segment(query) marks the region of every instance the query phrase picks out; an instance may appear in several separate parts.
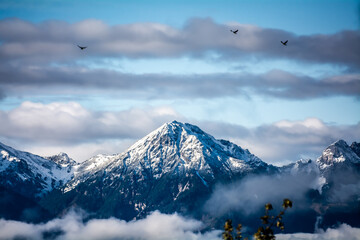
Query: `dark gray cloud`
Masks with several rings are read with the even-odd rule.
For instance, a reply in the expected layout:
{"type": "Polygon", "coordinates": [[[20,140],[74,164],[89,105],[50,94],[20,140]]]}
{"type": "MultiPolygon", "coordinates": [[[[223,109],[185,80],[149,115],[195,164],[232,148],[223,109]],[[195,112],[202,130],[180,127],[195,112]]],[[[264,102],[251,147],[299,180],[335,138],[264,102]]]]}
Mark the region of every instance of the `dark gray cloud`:
{"type": "Polygon", "coordinates": [[[330,96],[360,96],[360,76],[356,70],[359,66],[360,52],[360,33],[355,31],[347,31],[329,35],[320,35],[298,36],[280,30],[259,28],[255,26],[238,24],[226,25],[214,23],[211,19],[192,19],[181,29],[176,29],[166,25],[154,23],[141,23],[110,26],[99,20],[87,20],[71,24],[59,21],[48,21],[36,24],[18,19],[0,20],[0,99],[6,96],[19,96],[37,94],[67,94],[116,91],[127,96],[151,98],[209,98],[240,95],[245,96],[260,95],[290,99],[307,99],[330,96]],[[132,74],[104,69],[92,69],[84,65],[77,65],[76,60],[95,61],[103,57],[152,58],[189,56],[199,58],[208,56],[209,51],[219,55],[218,61],[252,57],[290,59],[294,60],[345,65],[353,72],[340,75],[322,78],[316,78],[287,72],[280,70],[274,70],[258,75],[245,73],[189,74],[132,74]],[[285,47],[280,44],[280,40],[289,39],[289,46],[285,47]],[[77,44],[89,46],[85,51],[79,51],[77,44]],[[230,32],[230,28],[238,28],[239,32],[236,36],[230,32]]]}
{"type": "Polygon", "coordinates": [[[6,95],[4,90],[0,88],[0,101],[6,98],[6,95]]]}
{"type": "Polygon", "coordinates": [[[127,97],[137,98],[141,97],[162,99],[171,98],[211,98],[233,96],[246,96],[259,95],[287,99],[310,99],[331,96],[347,96],[360,97],[360,74],[346,74],[319,79],[294,74],[280,70],[273,70],[263,74],[257,75],[246,73],[189,74],[185,75],[165,74],[132,74],[109,70],[99,69],[89,70],[84,68],[67,66],[59,67],[19,67],[1,66],[0,71],[0,81],[3,90],[7,90],[8,94],[22,96],[23,94],[66,93],[90,92],[94,90],[101,92],[111,92],[126,93],[127,97]]]}
{"type": "Polygon", "coordinates": [[[180,30],[163,24],[151,23],[140,23],[110,26],[99,20],[87,20],[71,24],[59,21],[48,21],[36,24],[17,19],[10,19],[0,20],[0,61],[19,61],[28,62],[41,61],[48,62],[49,60],[58,61],[84,57],[84,53],[77,49],[76,44],[88,45],[89,47],[86,52],[87,56],[99,56],[103,57],[110,56],[135,58],[158,57],[175,57],[189,55],[200,58],[210,51],[214,51],[224,58],[242,58],[249,55],[272,58],[284,58],[304,61],[340,64],[359,67],[360,63],[360,33],[356,31],[345,31],[328,35],[314,35],[298,36],[286,31],[274,29],[266,29],[251,25],[236,24],[228,25],[215,23],[211,18],[205,19],[192,19],[180,30]],[[239,29],[238,35],[233,35],[228,31],[232,28],[239,29]],[[280,44],[280,40],[289,40],[289,46],[285,47],[280,44]]]}

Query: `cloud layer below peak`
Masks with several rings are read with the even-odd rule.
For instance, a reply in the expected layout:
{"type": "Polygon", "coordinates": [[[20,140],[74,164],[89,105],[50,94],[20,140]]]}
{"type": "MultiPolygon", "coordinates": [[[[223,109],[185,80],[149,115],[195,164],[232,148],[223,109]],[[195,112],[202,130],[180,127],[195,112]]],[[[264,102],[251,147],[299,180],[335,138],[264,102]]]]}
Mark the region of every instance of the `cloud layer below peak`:
{"type": "MultiPolygon", "coordinates": [[[[83,222],[81,213],[71,212],[62,218],[54,219],[46,223],[36,224],[0,219],[0,239],[4,239],[13,240],[18,239],[41,240],[45,239],[66,240],[110,240],[117,239],[140,240],[163,240],[168,239],[181,240],[221,240],[221,230],[214,230],[201,233],[200,231],[203,226],[202,222],[194,219],[186,218],[177,214],[165,214],[155,211],[143,219],[129,222],[113,218],[107,219],[93,219],[87,222],[83,222]]],[[[340,224],[338,228],[330,228],[326,230],[320,230],[316,233],[312,234],[308,233],[282,234],[276,235],[277,239],[285,240],[290,239],[325,240],[345,239],[354,240],[359,240],[360,229],[344,224],[340,224]]]]}

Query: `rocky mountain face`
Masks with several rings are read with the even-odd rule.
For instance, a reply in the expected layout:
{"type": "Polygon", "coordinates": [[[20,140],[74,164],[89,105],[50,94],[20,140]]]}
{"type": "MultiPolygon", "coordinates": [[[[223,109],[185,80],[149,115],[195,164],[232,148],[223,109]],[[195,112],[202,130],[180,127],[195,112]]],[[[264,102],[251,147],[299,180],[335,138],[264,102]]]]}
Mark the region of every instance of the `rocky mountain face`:
{"type": "MultiPolygon", "coordinates": [[[[127,220],[143,217],[152,211],[157,209],[164,213],[177,212],[199,218],[204,217],[202,210],[204,203],[209,197],[218,183],[224,184],[237,181],[250,174],[272,175],[287,174],[312,178],[316,179],[307,194],[307,210],[303,218],[306,222],[310,217],[314,222],[317,216],[322,216],[324,224],[328,226],[335,224],[337,220],[359,226],[359,222],[355,216],[360,213],[360,174],[359,142],[349,145],[344,141],[340,140],[329,146],[316,161],[310,160],[301,160],[283,167],[277,167],[267,164],[246,150],[228,141],[216,139],[195,126],[174,121],[162,126],[140,140],[123,153],[112,155],[97,155],[79,165],[64,153],[54,156],[44,158],[0,144],[0,203],[7,196],[14,196],[13,199],[21,197],[41,203],[41,209],[47,209],[46,215],[56,216],[63,213],[72,207],[79,207],[87,211],[91,217],[116,217],[127,220]]],[[[1,213],[5,210],[0,208],[0,216],[20,220],[26,209],[39,207],[27,206],[15,217],[1,213]]],[[[8,201],[9,209],[14,206],[8,201]]]]}
{"type": "Polygon", "coordinates": [[[330,171],[339,166],[344,167],[349,167],[351,168],[356,165],[360,164],[360,158],[356,151],[359,151],[359,144],[354,142],[350,147],[344,140],[339,140],[328,147],[324,150],[322,154],[317,160],[318,166],[319,164],[320,170],[324,173],[330,171]]]}
{"type": "Polygon", "coordinates": [[[350,147],[354,153],[356,153],[357,156],[360,157],[360,143],[354,142],[353,142],[350,147]]]}
{"type": "Polygon", "coordinates": [[[72,169],[65,167],[65,168],[52,161],[50,161],[44,158],[27,152],[19,151],[0,143],[0,185],[6,188],[8,188],[26,197],[34,199],[41,197],[55,188],[58,188],[62,186],[72,178],[72,169]]]}

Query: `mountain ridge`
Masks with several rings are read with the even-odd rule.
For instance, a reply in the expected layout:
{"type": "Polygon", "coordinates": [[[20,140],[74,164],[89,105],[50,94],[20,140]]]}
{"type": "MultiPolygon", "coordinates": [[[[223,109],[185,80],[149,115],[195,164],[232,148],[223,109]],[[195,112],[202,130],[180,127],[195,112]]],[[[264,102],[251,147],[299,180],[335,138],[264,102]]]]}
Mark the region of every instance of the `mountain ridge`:
{"type": "Polygon", "coordinates": [[[264,162],[254,155],[238,146],[225,140],[217,140],[196,126],[174,121],[163,125],[135,143],[122,153],[111,155],[98,155],[86,161],[82,165],[76,166],[74,177],[54,195],[62,196],[73,205],[82,206],[89,211],[101,213],[106,217],[120,211],[116,203],[109,203],[108,199],[117,199],[132,210],[125,214],[115,215],[124,218],[130,217],[140,217],[149,212],[155,210],[161,206],[169,212],[180,211],[177,205],[192,209],[204,198],[210,194],[215,184],[219,182],[228,182],[242,177],[248,174],[276,171],[275,167],[264,162]],[[89,204],[92,200],[90,196],[95,194],[98,198],[96,202],[89,204]],[[187,202],[189,198],[193,199],[192,203],[187,202]],[[82,196],[81,200],[75,196],[82,196]]]}

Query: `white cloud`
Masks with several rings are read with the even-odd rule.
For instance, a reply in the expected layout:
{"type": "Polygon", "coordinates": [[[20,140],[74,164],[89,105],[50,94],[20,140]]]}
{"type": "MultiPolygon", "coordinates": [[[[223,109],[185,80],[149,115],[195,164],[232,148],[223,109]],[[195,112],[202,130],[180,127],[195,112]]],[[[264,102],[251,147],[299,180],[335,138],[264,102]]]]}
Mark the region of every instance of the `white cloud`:
{"type": "Polygon", "coordinates": [[[323,122],[316,118],[309,118],[302,121],[289,121],[285,120],[274,123],[274,126],[285,129],[289,129],[290,131],[299,128],[304,127],[308,129],[320,130],[326,128],[325,124],[323,122]]]}
{"type": "Polygon", "coordinates": [[[170,121],[183,118],[171,108],[166,106],[154,107],[150,107],[146,109],[132,109],[116,112],[103,112],[90,111],[79,104],[75,102],[62,103],[58,102],[47,104],[28,102],[23,102],[20,106],[9,111],[0,111],[0,131],[1,141],[16,148],[44,156],[54,155],[60,152],[65,152],[75,160],[81,162],[97,154],[111,154],[120,153],[130,146],[135,142],[163,124],[170,121]]]}
{"type": "Polygon", "coordinates": [[[219,217],[232,212],[239,212],[243,215],[250,215],[258,212],[268,202],[281,205],[284,198],[288,198],[297,203],[291,211],[300,211],[308,206],[304,206],[300,203],[305,203],[306,193],[310,188],[317,189],[319,184],[318,179],[318,171],[314,170],[306,174],[292,175],[284,174],[280,176],[249,176],[238,182],[228,185],[218,185],[205,205],[205,210],[214,216],[219,217]]]}
{"type": "Polygon", "coordinates": [[[360,123],[353,125],[339,125],[329,124],[317,118],[308,118],[301,121],[291,121],[285,120],[252,128],[231,124],[211,122],[198,122],[199,127],[218,138],[228,139],[244,148],[248,148],[250,152],[256,155],[266,162],[281,166],[285,163],[293,162],[302,158],[309,158],[314,159],[320,156],[323,150],[328,146],[339,139],[343,139],[350,144],[354,141],[359,141],[360,131],[360,123]]]}
{"type": "MultiPolygon", "coordinates": [[[[44,240],[51,236],[53,240],[113,240],[117,239],[136,240],[220,240],[222,230],[213,230],[200,233],[204,226],[202,222],[194,219],[186,218],[177,214],[163,214],[157,211],[153,212],[144,219],[128,222],[114,218],[104,219],[93,219],[83,223],[83,215],[72,211],[62,218],[57,218],[45,223],[35,224],[9,220],[0,219],[0,240],[6,240],[24,239],[33,240],[44,240]]],[[[346,224],[342,224],[335,228],[330,228],[325,231],[321,229],[314,234],[308,233],[277,234],[275,239],[284,240],[337,240],[341,239],[356,240],[360,240],[360,229],[352,227],[346,224]]]]}
{"type": "Polygon", "coordinates": [[[0,219],[0,239],[6,239],[8,240],[25,238],[26,239],[43,240],[46,233],[58,233],[56,240],[113,240],[117,239],[140,240],[163,240],[167,239],[182,240],[212,240],[219,239],[220,231],[215,231],[200,233],[203,227],[202,221],[186,218],[177,214],[165,214],[155,211],[143,219],[128,222],[113,218],[105,219],[93,219],[84,223],[81,216],[75,212],[71,212],[63,218],[55,219],[43,224],[32,224],[14,221],[0,219]]]}
{"type": "Polygon", "coordinates": [[[150,132],[164,123],[180,117],[174,110],[168,107],[150,107],[147,109],[133,109],[117,112],[92,112],[84,108],[79,104],[74,102],[64,103],[56,103],[44,104],[40,103],[24,102],[19,107],[9,111],[0,111],[0,134],[5,137],[31,140],[57,142],[85,142],[88,140],[92,141],[103,138],[107,139],[116,138],[120,139],[133,138],[139,138],[150,132]]]}
{"type": "Polygon", "coordinates": [[[21,142],[21,144],[10,142],[12,143],[7,144],[19,150],[30,152],[43,156],[51,156],[63,152],[67,153],[73,159],[78,162],[82,162],[96,155],[101,154],[108,154],[110,155],[120,153],[124,151],[137,141],[139,139],[105,139],[99,140],[93,139],[89,139],[90,142],[66,144],[68,143],[49,144],[43,143],[25,142],[21,142]]]}
{"type": "Polygon", "coordinates": [[[276,235],[276,239],[281,240],[339,240],[343,239],[350,240],[359,240],[360,238],[360,228],[354,228],[346,224],[342,224],[337,228],[329,228],[326,230],[321,230],[316,233],[312,234],[308,233],[283,234],[280,234],[276,235]]]}
{"type": "Polygon", "coordinates": [[[310,118],[299,121],[291,121],[285,120],[266,125],[262,125],[254,128],[248,128],[238,125],[219,122],[195,121],[187,119],[172,108],[167,106],[163,106],[144,108],[132,108],[128,110],[114,112],[108,111],[91,111],[74,102],[56,102],[47,104],[28,102],[23,102],[20,106],[9,111],[0,111],[0,131],[1,141],[16,148],[44,156],[65,152],[78,161],[83,161],[97,154],[110,154],[121,153],[135,142],[163,124],[173,120],[184,121],[197,125],[205,131],[217,138],[221,138],[232,141],[256,155],[266,162],[278,165],[295,161],[301,158],[317,158],[327,146],[342,138],[350,144],[354,141],[359,141],[360,129],[360,124],[354,125],[332,125],[315,118],[310,118]]]}

